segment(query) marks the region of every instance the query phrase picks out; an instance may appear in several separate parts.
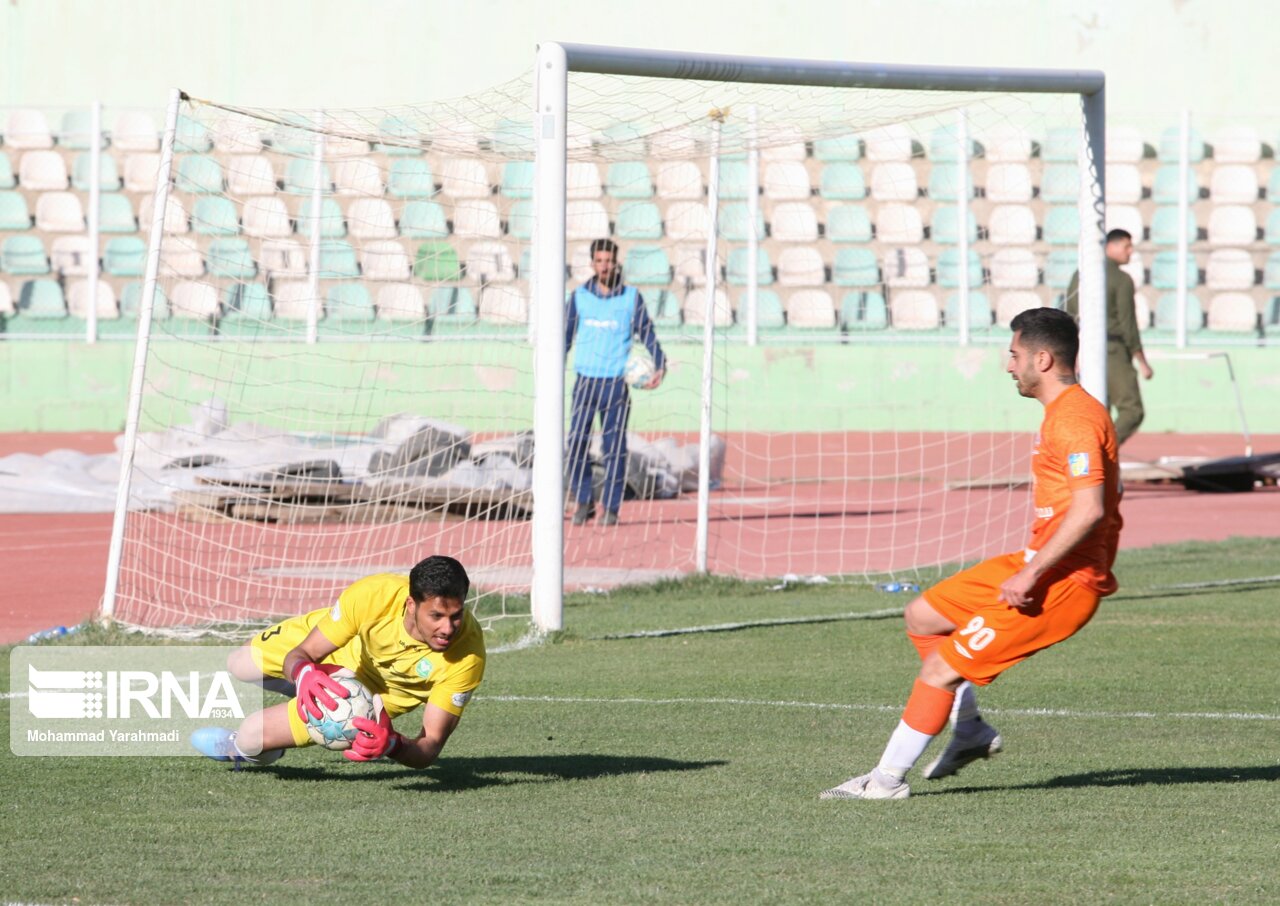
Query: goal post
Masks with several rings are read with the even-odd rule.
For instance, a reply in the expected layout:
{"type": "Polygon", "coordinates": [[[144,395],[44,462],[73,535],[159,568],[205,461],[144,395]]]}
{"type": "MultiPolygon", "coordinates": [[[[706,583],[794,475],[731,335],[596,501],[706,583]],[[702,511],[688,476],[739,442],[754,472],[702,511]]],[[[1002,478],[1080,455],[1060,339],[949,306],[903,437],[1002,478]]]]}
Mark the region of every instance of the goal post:
{"type": "MultiPolygon", "coordinates": [[[[534,237],[534,258],[540,264],[534,283],[539,392],[536,404],[535,441],[539,454],[535,469],[533,614],[536,625],[546,631],[563,627],[563,414],[564,380],[562,337],[564,332],[565,188],[570,101],[568,81],[571,72],[656,78],[840,88],[1039,93],[1079,95],[1081,99],[1078,206],[1081,226],[1079,245],[1081,351],[1079,363],[1083,387],[1106,404],[1104,201],[1105,153],[1105,76],[1101,71],[876,64],[722,55],[561,43],[542,44],[536,54],[534,124],[539,228],[534,237]]],[[[705,474],[699,488],[699,526],[704,525],[706,504],[705,474]]],[[[706,431],[702,431],[702,455],[706,452],[706,431]]]]}

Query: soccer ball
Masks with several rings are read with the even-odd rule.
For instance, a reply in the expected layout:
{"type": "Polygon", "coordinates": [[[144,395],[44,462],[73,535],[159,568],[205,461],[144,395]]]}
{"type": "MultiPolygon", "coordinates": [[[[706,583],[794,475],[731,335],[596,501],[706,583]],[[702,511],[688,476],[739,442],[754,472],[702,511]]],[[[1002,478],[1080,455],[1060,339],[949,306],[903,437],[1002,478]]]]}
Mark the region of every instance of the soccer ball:
{"type": "Polygon", "coordinates": [[[635,347],[628,359],[624,374],[624,378],[627,384],[634,388],[643,388],[653,377],[655,370],[654,363],[647,351],[641,347],[635,347]]]}
{"type": "Polygon", "coordinates": [[[380,697],[374,694],[349,670],[344,669],[332,675],[333,679],[348,689],[351,694],[347,699],[338,699],[334,710],[325,711],[321,719],[315,719],[309,711],[305,711],[308,736],[318,745],[336,751],[349,749],[358,732],[352,721],[356,716],[374,720],[381,709],[380,697]]]}

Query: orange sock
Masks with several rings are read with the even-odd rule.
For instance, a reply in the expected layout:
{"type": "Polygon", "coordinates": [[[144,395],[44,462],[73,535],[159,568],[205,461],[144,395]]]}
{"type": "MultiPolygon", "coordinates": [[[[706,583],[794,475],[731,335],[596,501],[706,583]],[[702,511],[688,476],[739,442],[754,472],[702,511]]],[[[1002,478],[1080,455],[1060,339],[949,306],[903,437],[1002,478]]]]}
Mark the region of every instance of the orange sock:
{"type": "Polygon", "coordinates": [[[914,633],[908,630],[906,633],[909,639],[916,648],[922,661],[926,659],[931,652],[947,637],[943,635],[922,635],[914,633]]]}
{"type": "Polygon", "coordinates": [[[920,679],[916,679],[901,720],[915,731],[932,736],[938,734],[947,725],[956,693],[929,685],[920,679]]]}

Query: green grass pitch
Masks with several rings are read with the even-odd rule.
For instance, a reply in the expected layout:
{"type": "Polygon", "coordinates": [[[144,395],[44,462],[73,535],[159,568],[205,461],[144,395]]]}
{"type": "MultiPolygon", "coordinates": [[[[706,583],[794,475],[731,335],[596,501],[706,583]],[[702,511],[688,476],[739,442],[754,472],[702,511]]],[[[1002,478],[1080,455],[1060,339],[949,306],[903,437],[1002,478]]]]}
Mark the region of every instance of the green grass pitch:
{"type": "MultiPolygon", "coordinates": [[[[1006,753],[931,784],[912,773],[913,797],[905,802],[818,802],[817,792],[873,766],[909,689],[917,661],[895,616],[647,638],[604,639],[614,633],[750,620],[874,612],[906,602],[858,584],[771,591],[764,585],[701,580],[569,600],[565,633],[551,643],[492,655],[485,683],[438,765],[418,773],[391,763],[358,766],[320,749],[292,752],[273,767],[238,772],[199,758],[0,758],[0,900],[59,903],[277,903],[281,902],[564,903],[1265,903],[1280,900],[1280,624],[1274,580],[1183,591],[1161,585],[1275,575],[1280,541],[1237,541],[1126,552],[1117,568],[1124,587],[1078,637],[1012,670],[980,696],[989,718],[1006,737],[1006,753]]],[[[399,719],[400,730],[412,732],[418,713],[399,719]]]]}

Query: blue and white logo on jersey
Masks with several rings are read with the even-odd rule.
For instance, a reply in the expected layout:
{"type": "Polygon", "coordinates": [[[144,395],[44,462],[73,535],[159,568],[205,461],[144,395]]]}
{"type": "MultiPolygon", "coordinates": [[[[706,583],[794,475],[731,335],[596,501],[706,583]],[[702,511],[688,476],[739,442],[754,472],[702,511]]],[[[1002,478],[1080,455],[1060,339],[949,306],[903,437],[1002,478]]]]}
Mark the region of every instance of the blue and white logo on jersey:
{"type": "Polygon", "coordinates": [[[1089,474],[1090,469],[1089,456],[1087,453],[1073,453],[1068,455],[1068,462],[1069,472],[1072,477],[1080,477],[1089,474]]]}

